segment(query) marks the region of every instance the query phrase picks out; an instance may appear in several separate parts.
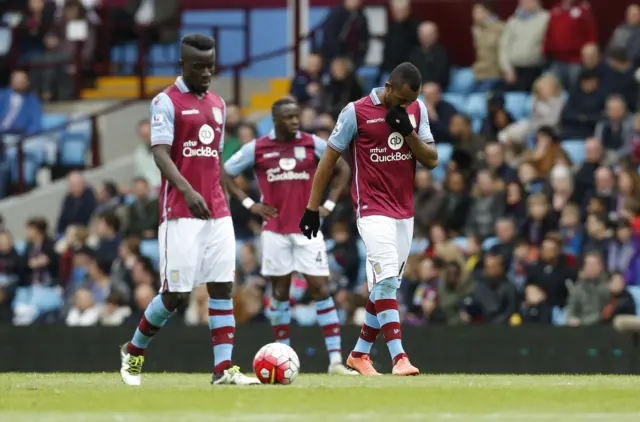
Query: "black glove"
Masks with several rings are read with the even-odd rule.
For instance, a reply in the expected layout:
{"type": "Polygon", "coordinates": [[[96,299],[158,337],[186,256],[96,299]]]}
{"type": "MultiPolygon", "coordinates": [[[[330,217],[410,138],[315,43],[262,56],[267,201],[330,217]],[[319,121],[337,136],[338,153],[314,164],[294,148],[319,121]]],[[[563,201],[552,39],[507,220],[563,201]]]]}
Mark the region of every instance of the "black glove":
{"type": "Polygon", "coordinates": [[[411,134],[414,129],[405,108],[398,105],[390,106],[385,119],[388,125],[403,136],[405,137],[411,134]]]}
{"type": "Polygon", "coordinates": [[[304,213],[300,221],[299,226],[302,233],[309,239],[315,238],[317,236],[320,226],[320,218],[319,211],[313,211],[306,208],[304,213]]]}

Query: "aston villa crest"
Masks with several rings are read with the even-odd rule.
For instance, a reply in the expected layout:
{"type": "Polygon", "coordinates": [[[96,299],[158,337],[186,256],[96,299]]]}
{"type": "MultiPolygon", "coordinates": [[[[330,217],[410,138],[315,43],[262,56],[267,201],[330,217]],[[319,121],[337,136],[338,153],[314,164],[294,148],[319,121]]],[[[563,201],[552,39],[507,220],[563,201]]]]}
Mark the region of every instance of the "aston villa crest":
{"type": "Polygon", "coordinates": [[[300,146],[296,146],[295,148],[294,146],[294,156],[297,160],[301,161],[305,159],[306,157],[306,151],[305,147],[300,146]]]}
{"type": "Polygon", "coordinates": [[[217,108],[218,107],[213,107],[212,110],[215,121],[219,124],[223,124],[223,117],[221,109],[217,108]]]}

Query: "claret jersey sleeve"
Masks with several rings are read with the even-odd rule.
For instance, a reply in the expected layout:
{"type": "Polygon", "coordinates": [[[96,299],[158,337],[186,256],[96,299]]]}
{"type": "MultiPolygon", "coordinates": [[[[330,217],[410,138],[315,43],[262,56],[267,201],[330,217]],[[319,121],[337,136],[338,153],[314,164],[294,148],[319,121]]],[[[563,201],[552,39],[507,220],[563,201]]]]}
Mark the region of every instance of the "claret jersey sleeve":
{"type": "Polygon", "coordinates": [[[418,98],[418,102],[420,110],[420,122],[418,130],[418,135],[421,140],[426,143],[434,145],[435,141],[431,131],[429,121],[428,114],[426,106],[422,100],[418,98]]]}
{"type": "Polygon", "coordinates": [[[328,142],[328,146],[339,152],[345,152],[352,141],[357,135],[357,123],[355,109],[353,103],[349,103],[342,111],[339,116],[333,131],[330,136],[328,142]]]}
{"type": "Polygon", "coordinates": [[[152,101],[150,107],[151,146],[160,144],[173,145],[174,133],[175,109],[173,103],[166,93],[159,93],[152,101]]]}
{"type": "Polygon", "coordinates": [[[254,140],[246,144],[231,157],[227,161],[224,165],[225,170],[231,177],[236,177],[248,168],[253,167],[255,160],[256,141],[254,140]]]}

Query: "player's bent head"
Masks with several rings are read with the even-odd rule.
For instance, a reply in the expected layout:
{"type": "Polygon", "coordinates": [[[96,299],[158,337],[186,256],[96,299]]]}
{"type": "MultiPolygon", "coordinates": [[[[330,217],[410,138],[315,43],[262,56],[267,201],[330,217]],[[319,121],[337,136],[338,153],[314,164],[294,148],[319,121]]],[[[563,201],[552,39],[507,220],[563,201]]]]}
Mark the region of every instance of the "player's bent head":
{"type": "Polygon", "coordinates": [[[422,84],[422,80],[420,72],[414,65],[408,62],[404,62],[397,66],[391,73],[385,85],[386,97],[385,106],[397,105],[406,106],[415,101],[418,97],[422,84]]]}
{"type": "Polygon", "coordinates": [[[190,89],[198,93],[207,91],[209,87],[214,70],[215,62],[215,56],[214,41],[211,37],[201,34],[190,34],[183,37],[181,44],[181,51],[180,64],[185,82],[190,89]]]}
{"type": "Polygon", "coordinates": [[[277,137],[282,137],[286,139],[294,139],[300,127],[300,108],[296,101],[293,98],[287,97],[276,101],[272,106],[272,117],[277,137]]]}

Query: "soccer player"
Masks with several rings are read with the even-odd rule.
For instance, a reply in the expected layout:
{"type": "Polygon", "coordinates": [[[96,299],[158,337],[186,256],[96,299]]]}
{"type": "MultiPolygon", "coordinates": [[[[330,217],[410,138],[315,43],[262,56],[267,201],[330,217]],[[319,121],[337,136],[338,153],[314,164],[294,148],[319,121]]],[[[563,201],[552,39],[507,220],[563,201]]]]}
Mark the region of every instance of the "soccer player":
{"type": "Polygon", "coordinates": [[[232,366],[232,354],[235,332],[235,325],[231,295],[236,261],[234,232],[225,194],[220,182],[223,171],[220,156],[223,146],[226,105],[222,98],[208,91],[214,70],[214,41],[209,37],[198,34],[186,35],[182,40],[180,63],[182,74],[175,83],[153,98],[150,109],[152,154],[162,174],[162,183],[160,195],[161,217],[159,233],[161,290],[146,309],[132,339],[121,347],[121,378],[126,385],[140,385],[144,353],[151,340],[180,306],[186,304],[193,288],[206,282],[209,298],[209,325],[213,342],[214,363],[212,384],[259,384],[259,380],[243,375],[237,366],[232,366]]]}
{"type": "Polygon", "coordinates": [[[371,346],[381,331],[393,360],[393,375],[416,375],[420,372],[410,362],[403,348],[396,293],[409,252],[413,233],[413,192],[416,161],[432,170],[437,164],[437,153],[429,125],[426,106],[418,97],[421,85],[421,77],[417,68],[408,62],[394,68],[383,88],[374,88],[368,96],[349,104],[342,110],[316,171],[308,204],[299,225],[302,232],[309,238],[315,237],[319,229],[319,206],[322,194],[330,178],[336,162],[343,153],[347,153],[354,172],[351,192],[357,218],[358,229],[367,251],[367,276],[370,295],[366,308],[365,321],[358,341],[347,361],[347,366],[366,376],[380,375],[374,368],[369,355],[371,346]]]}
{"type": "MultiPolygon", "coordinates": [[[[262,203],[254,203],[230,177],[227,182],[228,190],[251,212],[264,218],[265,222],[261,236],[262,246],[262,260],[261,273],[271,281],[273,297],[270,302],[270,317],[276,340],[289,345],[289,328],[291,317],[289,306],[289,295],[292,275],[294,271],[302,274],[308,282],[310,293],[315,302],[318,320],[323,332],[330,363],[328,371],[332,374],[358,374],[342,365],[341,342],[338,315],[328,288],[329,271],[324,240],[321,234],[313,239],[308,239],[299,232],[298,223],[308,199],[316,166],[326,147],[326,141],[312,135],[300,131],[300,108],[293,99],[281,99],[272,105],[274,128],[271,133],[246,144],[226,162],[224,169],[229,176],[235,177],[248,168],[254,168],[262,196],[262,203]]],[[[332,211],[341,193],[349,184],[350,172],[347,164],[340,160],[335,184],[321,210],[324,217],[332,211]]]]}

